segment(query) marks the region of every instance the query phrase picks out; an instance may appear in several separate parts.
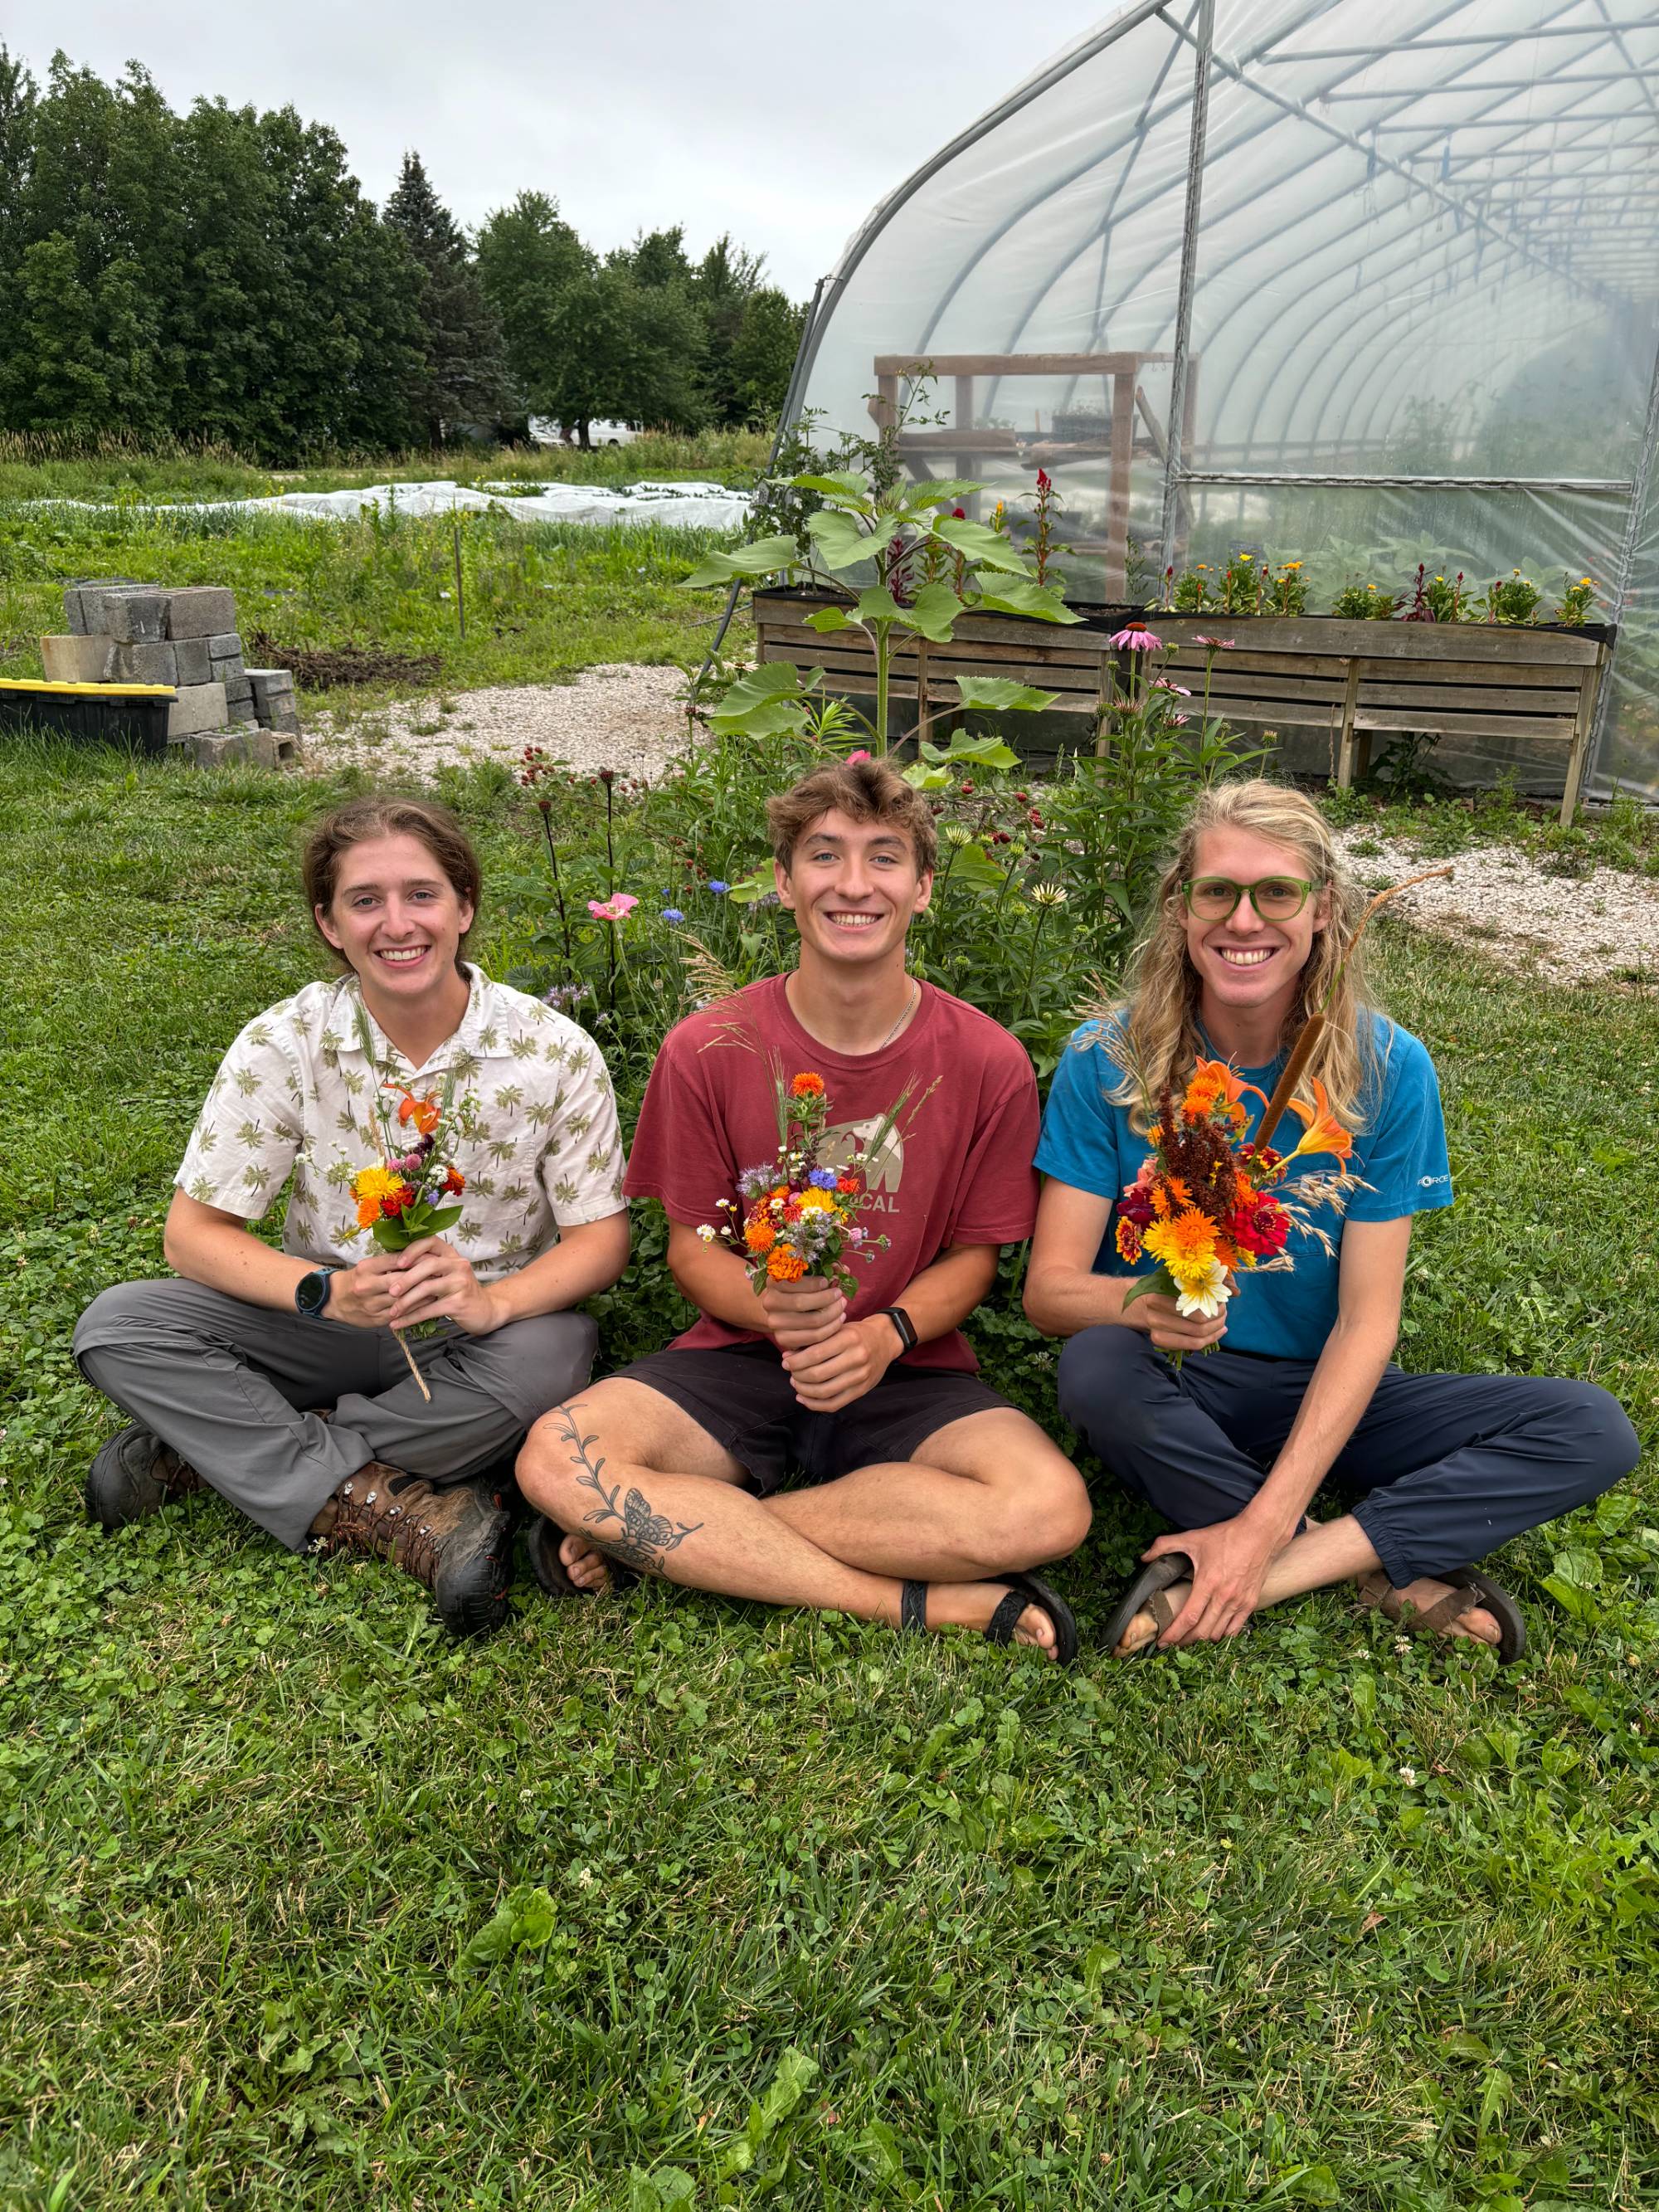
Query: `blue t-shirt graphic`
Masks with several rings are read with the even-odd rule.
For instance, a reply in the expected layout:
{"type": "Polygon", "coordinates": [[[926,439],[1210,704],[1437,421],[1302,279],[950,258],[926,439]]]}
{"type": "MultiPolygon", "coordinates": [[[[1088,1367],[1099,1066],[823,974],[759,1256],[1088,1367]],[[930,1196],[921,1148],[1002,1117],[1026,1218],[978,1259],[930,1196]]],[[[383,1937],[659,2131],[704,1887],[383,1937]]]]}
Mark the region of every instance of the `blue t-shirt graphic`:
{"type": "MultiPolygon", "coordinates": [[[[1343,1219],[1380,1222],[1451,1205],[1453,1194],[1437,1081],[1430,1054],[1416,1037],[1379,1014],[1370,1013],[1370,1049],[1362,1060],[1370,1069],[1361,1104],[1365,1126],[1356,1133],[1349,1169],[1365,1186],[1352,1192],[1344,1216],[1325,1207],[1311,1215],[1339,1248],[1343,1219]]],[[[1069,1186],[1115,1201],[1137,1174],[1150,1146],[1130,1126],[1128,1109],[1106,1095],[1123,1080],[1112,1049],[1115,1026],[1096,1019],[1075,1030],[1054,1072],[1035,1163],[1043,1173],[1069,1186]]],[[[1225,1346],[1232,1350],[1310,1360],[1318,1358],[1338,1315],[1338,1261],[1310,1237],[1293,1231],[1286,1252],[1295,1261],[1293,1273],[1239,1271],[1237,1291],[1226,1309],[1225,1346]]],[[[1095,1273],[1125,1276],[1151,1272],[1150,1260],[1131,1267],[1116,1254],[1115,1212],[1093,1266],[1095,1273]]],[[[1285,1063],[1282,1057],[1266,1066],[1237,1070],[1244,1080],[1270,1096],[1285,1063]]],[[[1306,1156],[1291,1165],[1281,1189],[1304,1174],[1326,1172],[1337,1164],[1328,1156],[1306,1156]]],[[[1294,1142],[1301,1123],[1291,1115],[1279,1130],[1280,1145],[1294,1142]]],[[[1260,1100],[1246,1097],[1253,1132],[1263,1110],[1260,1100]]]]}

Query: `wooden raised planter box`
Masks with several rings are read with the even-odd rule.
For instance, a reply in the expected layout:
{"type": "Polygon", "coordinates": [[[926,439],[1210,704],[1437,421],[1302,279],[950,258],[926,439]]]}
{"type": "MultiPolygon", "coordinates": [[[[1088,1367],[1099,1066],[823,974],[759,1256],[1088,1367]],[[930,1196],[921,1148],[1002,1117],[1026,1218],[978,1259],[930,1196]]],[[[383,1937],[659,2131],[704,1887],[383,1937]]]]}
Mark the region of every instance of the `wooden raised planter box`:
{"type": "MultiPolygon", "coordinates": [[[[1573,629],[1487,624],[1348,621],[1328,617],[1182,616],[1074,603],[1083,622],[1064,627],[1020,616],[990,614],[961,618],[949,645],[904,641],[894,659],[892,695],[914,700],[921,682],[937,705],[944,685],[957,675],[1010,677],[1059,693],[1055,710],[1094,714],[1119,656],[1109,641],[1129,620],[1152,629],[1169,650],[1161,670],[1202,701],[1206,651],[1195,639],[1224,635],[1233,646],[1213,653],[1208,702],[1211,715],[1257,725],[1314,726],[1329,732],[1338,785],[1346,787],[1368,768],[1372,736],[1377,732],[1557,741],[1567,749],[1560,821],[1570,823],[1577,809],[1598,686],[1610,654],[1613,628],[1597,624],[1573,629]]],[[[807,615],[837,600],[832,593],[799,586],[755,592],[759,658],[823,668],[830,691],[867,693],[874,687],[872,653],[858,635],[821,636],[805,626],[807,615]]]]}

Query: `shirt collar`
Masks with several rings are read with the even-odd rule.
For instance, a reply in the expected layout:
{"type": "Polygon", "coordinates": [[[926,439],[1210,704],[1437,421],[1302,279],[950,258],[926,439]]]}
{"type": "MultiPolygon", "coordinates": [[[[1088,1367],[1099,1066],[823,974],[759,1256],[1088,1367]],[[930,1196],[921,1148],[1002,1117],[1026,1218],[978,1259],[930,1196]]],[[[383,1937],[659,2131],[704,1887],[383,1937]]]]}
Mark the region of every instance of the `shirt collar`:
{"type": "Polygon", "coordinates": [[[414,1068],[377,1023],[363,999],[359,979],[354,972],[341,979],[333,1016],[337,1031],[346,1042],[346,1049],[361,1050],[356,1025],[356,1011],[361,1008],[377,1055],[406,1073],[411,1084],[430,1073],[443,1073],[453,1054],[462,1050],[478,1055],[480,1038],[490,1018],[487,1002],[494,992],[490,979],[477,966],[464,961],[461,965],[469,984],[467,1007],[457,1029],[436,1049],[422,1068],[414,1068]]]}

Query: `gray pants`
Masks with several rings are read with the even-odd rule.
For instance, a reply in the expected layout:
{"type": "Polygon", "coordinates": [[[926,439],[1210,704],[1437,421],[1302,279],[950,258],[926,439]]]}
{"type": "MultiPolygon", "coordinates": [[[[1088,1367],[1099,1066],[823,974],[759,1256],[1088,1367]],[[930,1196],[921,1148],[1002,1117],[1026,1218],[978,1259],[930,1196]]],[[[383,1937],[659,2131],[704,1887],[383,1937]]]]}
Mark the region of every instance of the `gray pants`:
{"type": "Polygon", "coordinates": [[[78,1322],[73,1348],[83,1375],[135,1421],[161,1438],[221,1494],[292,1550],[302,1547],[315,1515],[338,1485],[372,1459],[434,1480],[467,1479],[514,1450],[532,1423],[587,1382],[598,1336],[589,1317],[570,1310],[513,1322],[490,1334],[471,1337],[450,1326],[410,1346],[432,1395],[426,1401],[392,1334],[249,1304],[204,1285],[176,1278],[118,1285],[100,1294],[78,1322]],[[312,1408],[333,1408],[327,1422],[312,1408]]]}

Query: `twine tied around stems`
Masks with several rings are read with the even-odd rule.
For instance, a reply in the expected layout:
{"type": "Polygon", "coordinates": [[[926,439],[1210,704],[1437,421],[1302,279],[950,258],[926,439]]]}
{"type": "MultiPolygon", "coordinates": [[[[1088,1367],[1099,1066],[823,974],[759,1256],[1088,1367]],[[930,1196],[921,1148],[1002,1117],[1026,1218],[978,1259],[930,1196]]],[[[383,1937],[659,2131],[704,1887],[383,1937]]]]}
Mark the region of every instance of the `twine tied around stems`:
{"type": "Polygon", "coordinates": [[[1298,1036],[1263,1114],[1254,1146],[1258,1152],[1269,1146],[1278,1125],[1286,1111],[1326,1024],[1328,1010],[1369,921],[1382,906],[1407,889],[1428,880],[1452,878],[1455,869],[1447,866],[1420,872],[1376,894],[1366,906],[1349,945],[1330,983],[1321,1007],[1308,1018],[1298,1036]]]}

